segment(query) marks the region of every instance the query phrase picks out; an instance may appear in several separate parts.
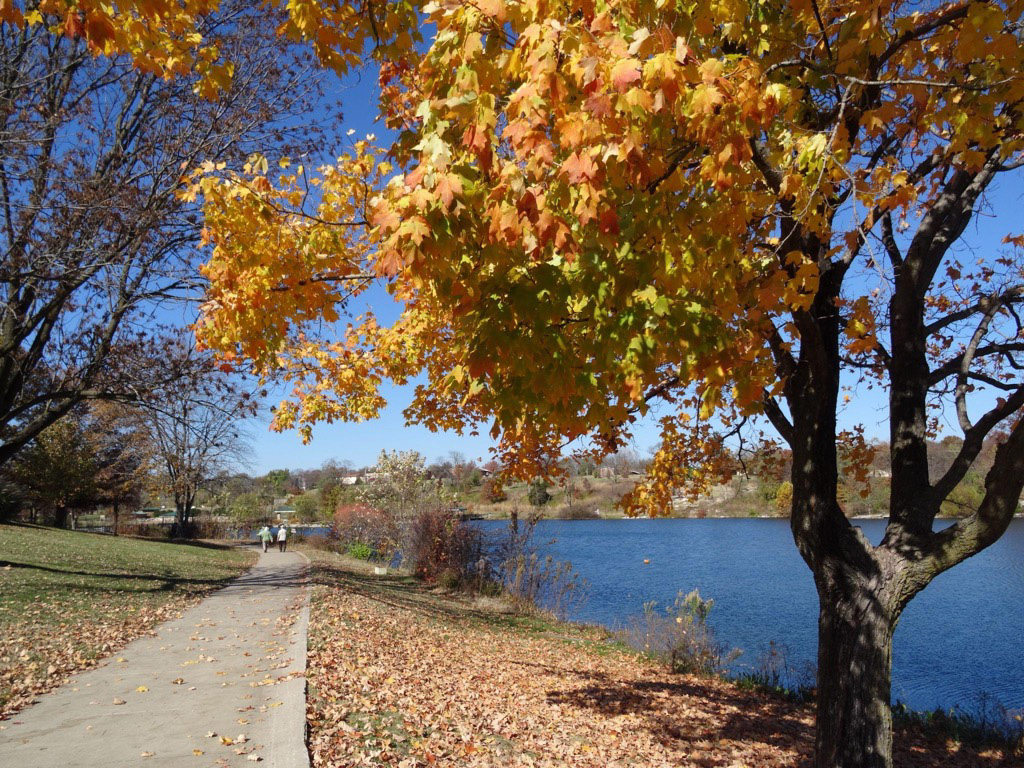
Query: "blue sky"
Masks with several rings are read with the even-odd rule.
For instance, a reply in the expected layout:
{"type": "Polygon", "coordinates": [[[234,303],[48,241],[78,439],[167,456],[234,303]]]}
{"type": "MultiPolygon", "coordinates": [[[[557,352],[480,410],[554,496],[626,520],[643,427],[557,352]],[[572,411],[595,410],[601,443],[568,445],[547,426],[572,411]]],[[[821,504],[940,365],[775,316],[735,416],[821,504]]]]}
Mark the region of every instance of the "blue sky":
{"type": "MultiPolygon", "coordinates": [[[[298,469],[318,467],[328,460],[346,461],[357,467],[373,465],[381,450],[417,450],[430,461],[456,450],[470,458],[486,461],[494,442],[486,435],[472,436],[430,431],[422,426],[407,426],[401,412],[411,402],[413,386],[399,387],[385,385],[382,392],[390,404],[377,421],[354,424],[345,423],[323,424],[314,427],[313,442],[304,446],[296,432],[274,433],[267,428],[269,413],[263,421],[253,424],[254,450],[247,471],[260,474],[276,468],[298,469]]],[[[964,264],[972,264],[975,258],[988,257],[1001,248],[1001,240],[1006,234],[1024,232],[1024,220],[1009,213],[1022,211],[1024,191],[1020,172],[1003,177],[989,193],[989,205],[975,217],[957,250],[964,264]]],[[[354,140],[371,133],[384,140],[389,133],[376,119],[375,74],[365,73],[360,77],[350,77],[338,84],[333,95],[341,98],[345,117],[342,134],[351,129],[355,131],[354,140]]],[[[864,424],[867,438],[887,439],[886,396],[882,390],[861,388],[846,391],[852,398],[839,415],[842,425],[864,424]]],[[[658,441],[657,429],[652,418],[637,425],[632,448],[646,456],[658,441]]],[[[397,308],[382,288],[374,288],[365,295],[366,305],[384,319],[394,318],[397,308]]],[[[943,434],[959,434],[955,420],[947,418],[949,427],[943,434]]],[[[330,147],[323,157],[330,158],[338,153],[330,147]]]]}

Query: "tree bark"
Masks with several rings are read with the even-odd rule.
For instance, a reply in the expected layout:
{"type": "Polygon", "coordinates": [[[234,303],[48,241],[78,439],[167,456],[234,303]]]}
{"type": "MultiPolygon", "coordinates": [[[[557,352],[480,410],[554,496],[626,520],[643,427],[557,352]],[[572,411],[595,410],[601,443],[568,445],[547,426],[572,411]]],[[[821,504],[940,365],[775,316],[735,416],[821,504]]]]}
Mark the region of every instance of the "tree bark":
{"type": "Polygon", "coordinates": [[[851,579],[844,591],[819,589],[819,640],[815,768],[892,768],[891,662],[892,639],[895,622],[892,612],[869,580],[851,579]]]}

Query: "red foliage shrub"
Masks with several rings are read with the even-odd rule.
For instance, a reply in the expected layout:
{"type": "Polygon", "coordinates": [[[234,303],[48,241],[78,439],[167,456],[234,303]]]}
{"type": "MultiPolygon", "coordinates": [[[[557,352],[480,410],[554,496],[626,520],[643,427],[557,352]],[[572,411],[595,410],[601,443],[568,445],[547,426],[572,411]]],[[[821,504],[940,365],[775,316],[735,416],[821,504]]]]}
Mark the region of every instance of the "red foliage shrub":
{"type": "Polygon", "coordinates": [[[374,559],[390,562],[400,547],[401,531],[393,516],[364,504],[352,503],[340,506],[335,512],[331,535],[343,551],[355,545],[364,545],[372,551],[374,559]]]}
{"type": "Polygon", "coordinates": [[[457,512],[446,510],[429,510],[421,513],[414,521],[410,532],[407,559],[417,576],[429,582],[443,580],[448,587],[464,584],[484,555],[483,538],[480,532],[461,521],[457,512]]]}

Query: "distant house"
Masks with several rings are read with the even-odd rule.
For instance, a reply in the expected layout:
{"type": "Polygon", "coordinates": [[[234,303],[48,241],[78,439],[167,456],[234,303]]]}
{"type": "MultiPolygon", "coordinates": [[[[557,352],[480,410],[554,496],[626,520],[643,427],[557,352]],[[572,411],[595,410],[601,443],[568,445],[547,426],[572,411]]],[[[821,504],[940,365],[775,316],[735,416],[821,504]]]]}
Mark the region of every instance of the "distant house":
{"type": "Polygon", "coordinates": [[[348,486],[352,485],[356,485],[362,482],[362,478],[359,476],[343,476],[339,478],[341,484],[348,486]]]}
{"type": "Polygon", "coordinates": [[[275,510],[272,514],[277,519],[283,522],[288,522],[295,516],[296,512],[293,507],[285,507],[275,510]]]}

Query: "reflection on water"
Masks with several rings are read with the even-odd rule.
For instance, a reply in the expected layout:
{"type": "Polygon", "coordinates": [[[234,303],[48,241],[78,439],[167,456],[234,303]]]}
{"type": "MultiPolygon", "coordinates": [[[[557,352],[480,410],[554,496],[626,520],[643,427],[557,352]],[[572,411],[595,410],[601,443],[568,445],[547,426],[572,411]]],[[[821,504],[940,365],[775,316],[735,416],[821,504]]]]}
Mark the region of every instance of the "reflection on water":
{"type": "MultiPolygon", "coordinates": [[[[537,530],[538,541],[556,540],[545,548],[558,558],[568,560],[589,582],[588,599],[571,618],[618,628],[640,613],[643,603],[653,600],[668,606],[680,590],[700,589],[701,595],[715,599],[711,620],[721,643],[745,651],[735,667],[753,666],[772,641],[787,648],[791,666],[797,669],[813,664],[816,654],[817,599],[810,574],[794,546],[787,520],[740,519],[736,520],[650,520],[542,521],[537,530]]],[[[973,707],[980,692],[988,693],[1009,707],[1024,707],[1024,520],[1015,520],[1003,538],[989,549],[940,576],[909,604],[896,631],[893,655],[893,697],[918,710],[953,706],[973,707]]],[[[884,530],[883,520],[857,521],[871,541],[879,542],[884,530]]],[[[480,523],[487,529],[503,528],[503,522],[480,523]]]]}

